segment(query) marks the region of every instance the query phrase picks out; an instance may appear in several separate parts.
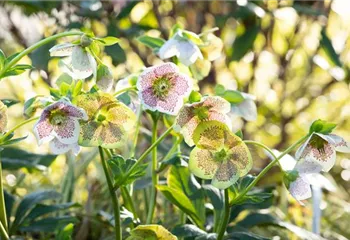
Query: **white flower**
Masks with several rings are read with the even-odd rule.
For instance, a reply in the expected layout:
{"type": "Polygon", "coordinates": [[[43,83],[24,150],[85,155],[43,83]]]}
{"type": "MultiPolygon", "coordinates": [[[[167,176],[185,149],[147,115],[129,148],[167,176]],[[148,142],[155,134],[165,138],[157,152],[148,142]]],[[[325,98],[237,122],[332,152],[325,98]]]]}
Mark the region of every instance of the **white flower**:
{"type": "Polygon", "coordinates": [[[96,76],[97,69],[97,65],[94,57],[83,48],[81,46],[69,43],[63,43],[65,44],[60,44],[53,47],[49,50],[51,56],[64,57],[68,57],[62,61],[63,71],[70,75],[73,79],[83,79],[87,78],[92,75],[96,76]]]}
{"type": "Polygon", "coordinates": [[[61,142],[56,138],[54,138],[50,143],[50,149],[52,153],[58,155],[63,154],[71,150],[76,157],[78,155],[80,151],[80,147],[77,142],[72,144],[65,144],[61,142]]]}
{"type": "Polygon", "coordinates": [[[350,153],[350,144],[340,137],[336,135],[332,134],[327,134],[327,135],[319,133],[313,133],[302,146],[300,146],[295,155],[296,159],[303,159],[307,162],[315,163],[321,166],[323,171],[327,172],[334,166],[336,159],[336,151],[346,153],[350,153]]]}
{"type": "Polygon", "coordinates": [[[237,115],[243,118],[248,121],[255,121],[257,118],[257,108],[255,103],[255,99],[256,99],[254,95],[249,94],[241,92],[241,93],[244,98],[244,99],[242,102],[235,105],[232,105],[231,109],[231,113],[235,115],[237,115]]]}
{"type": "Polygon", "coordinates": [[[196,62],[197,59],[203,59],[203,56],[198,46],[190,40],[183,37],[182,32],[180,29],[174,36],[164,43],[162,47],[159,50],[159,55],[161,59],[167,59],[176,56],[179,60],[182,63],[187,66],[188,66],[196,62]]]}
{"type": "MultiPolygon", "coordinates": [[[[295,180],[289,183],[288,189],[292,196],[301,204],[304,204],[299,201],[307,199],[311,197],[311,186],[319,188],[323,188],[329,191],[335,191],[335,186],[325,177],[321,174],[322,168],[319,164],[308,162],[302,159],[298,161],[288,154],[281,158],[279,162],[281,166],[284,171],[295,171],[298,175],[295,180]]],[[[273,150],[273,151],[277,158],[281,153],[277,150],[273,150]]]]}

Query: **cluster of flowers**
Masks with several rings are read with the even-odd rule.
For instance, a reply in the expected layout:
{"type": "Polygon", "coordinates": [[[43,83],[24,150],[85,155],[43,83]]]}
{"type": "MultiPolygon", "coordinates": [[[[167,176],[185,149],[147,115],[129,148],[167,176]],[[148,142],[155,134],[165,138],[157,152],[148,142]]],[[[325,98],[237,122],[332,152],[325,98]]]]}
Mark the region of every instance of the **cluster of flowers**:
{"type": "MultiPolygon", "coordinates": [[[[173,63],[169,62],[147,68],[138,75],[133,75],[118,82],[117,88],[134,87],[137,91],[143,109],[152,112],[157,112],[175,117],[174,124],[174,130],[182,135],[188,146],[193,147],[189,160],[189,168],[195,176],[205,179],[212,179],[212,184],[221,189],[226,189],[251,170],[252,166],[252,157],[244,141],[232,132],[232,121],[229,116],[230,112],[249,120],[255,120],[257,114],[254,99],[251,95],[240,93],[241,101],[235,103],[229,102],[222,96],[202,96],[197,92],[193,91],[193,79],[179,70],[178,66],[173,63]],[[195,97],[191,97],[194,92],[195,97]]],[[[88,38],[84,35],[78,44],[69,43],[57,45],[50,50],[52,56],[67,57],[61,65],[66,73],[74,79],[84,79],[93,75],[99,89],[85,93],[81,92],[75,96],[66,96],[52,103],[43,110],[39,120],[33,128],[39,144],[50,142],[50,147],[53,153],[61,154],[71,150],[78,155],[81,146],[88,147],[118,148],[124,144],[136,123],[136,117],[134,111],[109,93],[113,82],[112,72],[101,63],[97,64],[94,55],[89,47],[93,40],[88,38]]],[[[313,133],[305,143],[301,146],[296,155],[297,161],[293,169],[287,169],[286,183],[292,195],[299,201],[310,197],[310,188],[309,175],[323,171],[329,171],[335,161],[335,150],[349,152],[349,145],[340,137],[330,134],[313,133]]],[[[194,40],[198,36],[187,31],[178,30],[159,50],[158,55],[163,59],[175,57],[186,66],[193,64],[199,59],[214,60],[207,55],[208,47],[198,46],[194,40]]],[[[5,122],[0,113],[0,133],[5,122]]],[[[0,106],[0,112],[4,107],[0,106]]]]}

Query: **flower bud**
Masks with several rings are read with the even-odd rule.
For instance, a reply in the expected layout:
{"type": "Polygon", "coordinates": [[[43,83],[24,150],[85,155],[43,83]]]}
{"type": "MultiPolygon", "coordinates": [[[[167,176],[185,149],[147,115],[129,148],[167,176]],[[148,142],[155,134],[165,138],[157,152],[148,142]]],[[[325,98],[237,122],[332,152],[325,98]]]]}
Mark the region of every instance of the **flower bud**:
{"type": "Polygon", "coordinates": [[[82,47],[86,47],[90,46],[91,42],[92,44],[92,39],[85,34],[83,35],[82,36],[80,41],[82,42],[80,43],[82,47]]]}

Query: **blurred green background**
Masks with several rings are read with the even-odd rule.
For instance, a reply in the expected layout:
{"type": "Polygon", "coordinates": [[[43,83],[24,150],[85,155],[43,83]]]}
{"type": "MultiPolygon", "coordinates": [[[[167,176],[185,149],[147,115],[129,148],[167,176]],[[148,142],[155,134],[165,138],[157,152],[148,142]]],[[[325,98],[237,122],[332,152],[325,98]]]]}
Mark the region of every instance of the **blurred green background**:
{"type": "MultiPolygon", "coordinates": [[[[9,56],[33,44],[39,40],[57,33],[74,29],[89,28],[98,36],[115,36],[121,39],[121,43],[106,48],[102,60],[113,69],[115,82],[147,66],[156,64],[162,61],[150,50],[135,39],[143,34],[168,39],[170,28],[178,22],[186,29],[198,33],[216,27],[220,29],[214,34],[224,41],[224,51],[221,57],[212,64],[209,75],[198,83],[203,94],[213,93],[213,89],[217,83],[255,95],[258,108],[258,120],[253,122],[246,122],[238,118],[233,119],[235,129],[243,128],[245,138],[259,141],[272,148],[283,150],[307,132],[310,124],[318,118],[337,123],[336,132],[350,142],[350,94],[349,90],[350,46],[350,4],[349,0],[299,1],[286,0],[236,1],[134,1],[116,0],[112,1],[1,1],[0,6],[0,48],[9,56]]],[[[101,167],[97,160],[95,151],[85,150],[76,163],[76,189],[73,200],[83,205],[82,224],[90,227],[77,229],[77,239],[90,239],[104,231],[98,226],[104,226],[101,214],[97,217],[99,209],[109,209],[108,193],[101,167]],[[85,219],[92,214],[96,219],[85,219]]],[[[56,43],[52,43],[37,50],[22,61],[31,64],[36,68],[19,76],[6,78],[0,82],[0,98],[16,99],[20,102],[9,109],[10,121],[9,128],[23,120],[23,101],[36,95],[49,95],[48,86],[52,86],[61,73],[58,67],[58,59],[50,59],[48,49],[56,43]]],[[[322,203],[323,214],[321,232],[326,239],[350,239],[350,159],[338,153],[336,166],[325,176],[337,187],[335,192],[325,192],[322,203]]],[[[51,166],[43,171],[29,171],[24,168],[14,171],[5,171],[5,188],[19,197],[39,188],[54,188],[60,191],[62,178],[66,171],[64,156],[60,156],[51,166]]],[[[311,230],[311,200],[303,208],[291,198],[280,183],[281,176],[277,167],[260,182],[265,185],[278,184],[273,205],[269,209],[259,210],[268,212],[307,230],[311,230]]],[[[252,228],[254,232],[270,237],[279,236],[273,239],[299,239],[298,234],[263,225],[252,228]]],[[[29,126],[15,133],[19,136],[29,135],[18,147],[37,153],[47,153],[47,146],[39,148],[29,126]]],[[[252,148],[255,163],[252,174],[259,172],[268,162],[264,153],[259,150],[252,148]]],[[[164,202],[160,195],[157,217],[162,218],[176,209],[164,202]]],[[[139,155],[148,143],[149,132],[146,124],[140,144],[139,155]]],[[[142,189],[135,195],[136,201],[140,200],[140,214],[142,218],[142,189]]],[[[166,218],[165,226],[171,226],[176,220],[174,214],[174,219],[166,218]]],[[[59,40],[64,42],[71,38],[59,40]]]]}

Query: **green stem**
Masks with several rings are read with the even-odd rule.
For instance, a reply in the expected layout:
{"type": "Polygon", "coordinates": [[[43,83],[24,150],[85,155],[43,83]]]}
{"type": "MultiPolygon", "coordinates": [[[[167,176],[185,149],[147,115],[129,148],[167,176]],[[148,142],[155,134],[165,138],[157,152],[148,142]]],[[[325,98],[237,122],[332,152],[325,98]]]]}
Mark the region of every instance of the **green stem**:
{"type": "MultiPolygon", "coordinates": [[[[276,156],[270,148],[263,144],[259,142],[248,140],[244,140],[244,143],[258,146],[266,150],[273,158],[273,160],[276,160],[277,158],[276,156]]],[[[281,169],[282,169],[280,162],[278,160],[277,164],[278,163],[281,169]]]]}
{"type": "Polygon", "coordinates": [[[71,150],[70,151],[66,153],[66,164],[67,168],[68,168],[64,178],[64,182],[62,188],[62,196],[63,194],[62,201],[63,203],[72,202],[74,190],[75,176],[75,157],[71,150]]]}
{"type": "Polygon", "coordinates": [[[14,132],[16,130],[26,124],[39,119],[41,117],[33,117],[35,118],[31,118],[17,125],[13,128],[7,132],[0,138],[0,142],[1,142],[14,132]]]}
{"type": "MultiPolygon", "coordinates": [[[[4,196],[3,180],[2,175],[2,171],[1,156],[0,159],[0,195],[0,223],[1,223],[4,230],[4,234],[2,230],[2,234],[5,238],[5,234],[5,232],[7,236],[8,226],[7,219],[6,208],[4,196]]],[[[8,240],[8,237],[7,238],[8,240]]]]}
{"type": "Polygon", "coordinates": [[[108,186],[112,201],[114,211],[115,231],[115,239],[118,240],[122,240],[122,232],[121,225],[120,212],[118,199],[115,191],[113,188],[113,182],[110,173],[108,169],[107,163],[104,157],[103,150],[100,146],[99,149],[99,151],[102,164],[103,168],[106,178],[108,186]]]}
{"type": "Polygon", "coordinates": [[[125,201],[125,206],[127,206],[128,210],[132,212],[135,220],[138,221],[139,219],[139,218],[134,205],[133,202],[131,195],[129,193],[128,189],[124,186],[122,187],[121,188],[121,192],[123,197],[124,203],[125,201]]]}
{"type": "Polygon", "coordinates": [[[222,240],[226,230],[227,225],[228,225],[230,214],[230,208],[229,197],[229,193],[228,188],[224,190],[224,199],[225,197],[224,204],[224,210],[223,214],[224,214],[223,218],[222,223],[219,229],[218,234],[217,240],[222,240]]]}
{"type": "MultiPolygon", "coordinates": [[[[148,215],[147,214],[146,224],[148,224],[152,223],[153,218],[156,204],[157,192],[156,185],[158,185],[158,177],[157,170],[158,166],[157,157],[157,147],[155,147],[152,152],[152,182],[151,195],[149,204],[148,215]]],[[[157,137],[157,131],[158,119],[154,119],[153,123],[152,136],[152,144],[156,143],[157,137]]]]}
{"type": "Polygon", "coordinates": [[[140,129],[141,120],[142,114],[142,107],[141,103],[138,110],[138,114],[137,119],[135,132],[133,144],[131,149],[130,150],[130,156],[132,159],[135,155],[135,151],[137,146],[139,133],[140,129]]]}
{"type": "Polygon", "coordinates": [[[248,186],[248,187],[235,198],[233,203],[230,204],[232,204],[239,201],[240,200],[250,191],[265,174],[277,163],[280,159],[291,151],[297,146],[306,140],[309,136],[308,134],[300,139],[295,143],[288,148],[276,158],[265,167],[259,174],[248,186]]]}
{"type": "Polygon", "coordinates": [[[9,238],[8,233],[7,233],[5,228],[1,222],[0,223],[0,228],[1,236],[3,236],[5,240],[8,240],[9,238]]]}
{"type": "Polygon", "coordinates": [[[20,60],[25,56],[27,55],[38,48],[46,44],[59,38],[65,37],[68,36],[81,35],[85,34],[82,32],[64,32],[46,38],[40,41],[29,47],[20,53],[7,64],[5,66],[0,72],[0,76],[1,76],[8,70],[12,67],[20,60]]]}
{"type": "Polygon", "coordinates": [[[139,164],[143,162],[151,151],[160,144],[167,135],[173,130],[173,126],[163,133],[163,135],[162,135],[144,152],[136,162],[130,169],[126,175],[125,174],[124,178],[119,181],[119,185],[117,185],[113,188],[117,189],[121,186],[133,171],[139,164]]]}
{"type": "Polygon", "coordinates": [[[130,90],[133,91],[137,90],[136,89],[136,87],[134,86],[130,87],[128,87],[120,90],[114,93],[113,96],[116,96],[120,95],[120,94],[130,90]]]}

